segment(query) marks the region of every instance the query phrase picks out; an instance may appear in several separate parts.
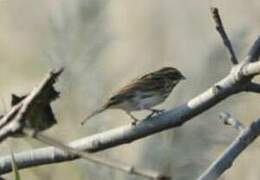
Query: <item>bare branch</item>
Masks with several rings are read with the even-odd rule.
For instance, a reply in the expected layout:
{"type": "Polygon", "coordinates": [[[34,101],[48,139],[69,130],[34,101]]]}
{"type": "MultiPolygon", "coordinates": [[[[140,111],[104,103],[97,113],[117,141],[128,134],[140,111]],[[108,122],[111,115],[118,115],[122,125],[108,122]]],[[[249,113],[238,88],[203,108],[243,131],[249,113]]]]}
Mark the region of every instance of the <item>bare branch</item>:
{"type": "Polygon", "coordinates": [[[258,119],[258,120],[252,123],[249,127],[242,131],[241,131],[240,135],[236,138],[230,146],[226,149],[224,153],[217,158],[210,166],[198,179],[199,180],[214,180],[219,178],[226,170],[230,168],[237,157],[259,136],[260,132],[260,119],[258,119]]]}
{"type": "MultiPolygon", "coordinates": [[[[106,149],[127,143],[129,143],[133,141],[167,129],[180,126],[192,118],[217,104],[217,103],[230,96],[244,90],[244,86],[252,79],[248,77],[255,76],[256,72],[260,72],[260,62],[258,62],[236,66],[237,70],[232,71],[223,79],[201,94],[187,102],[173,109],[159,115],[143,121],[135,126],[129,125],[98,134],[88,137],[80,139],[70,143],[71,147],[90,152],[94,152],[106,149]]],[[[47,147],[38,149],[28,152],[19,153],[15,155],[19,169],[33,166],[59,162],[73,160],[78,157],[72,157],[53,147],[47,147]]],[[[2,174],[10,171],[10,167],[9,156],[0,158],[0,174],[2,174]]]]}
{"type": "Polygon", "coordinates": [[[249,51],[247,61],[250,62],[254,62],[258,61],[260,54],[260,49],[259,51],[260,47],[260,36],[258,36],[258,37],[254,44],[249,51]]]}
{"type": "Polygon", "coordinates": [[[236,55],[234,51],[231,43],[226,33],[220,16],[217,8],[213,7],[212,6],[211,11],[214,21],[216,25],[216,29],[219,33],[223,41],[223,42],[227,49],[229,53],[230,57],[230,59],[233,65],[239,64],[238,63],[238,61],[236,55]]]}
{"type": "Polygon", "coordinates": [[[260,93],[260,84],[254,83],[252,82],[250,83],[246,86],[245,91],[249,92],[260,93]]]}
{"type": "MultiPolygon", "coordinates": [[[[32,128],[30,120],[33,119],[30,117],[35,115],[33,114],[39,114],[40,111],[42,111],[42,107],[46,106],[46,104],[48,104],[58,96],[58,93],[53,89],[53,85],[55,82],[58,76],[62,73],[63,69],[61,69],[57,71],[51,71],[46,77],[39,85],[39,86],[32,91],[26,98],[16,105],[12,107],[12,109],[4,116],[0,119],[0,142],[2,141],[9,136],[18,135],[22,135],[23,128],[32,128]]],[[[51,123],[50,126],[52,125],[51,123]]]]}
{"type": "MultiPolygon", "coordinates": [[[[95,152],[103,150],[131,142],[162,131],[171,128],[180,126],[194,117],[207,110],[231,95],[244,91],[244,87],[249,83],[254,76],[260,73],[260,62],[258,61],[251,63],[251,60],[259,56],[260,46],[256,46],[259,42],[257,40],[251,50],[253,53],[236,66],[234,66],[228,75],[223,79],[215,84],[203,93],[181,105],[157,116],[152,117],[139,123],[135,126],[128,125],[91,136],[77,140],[69,144],[71,147],[80,151],[95,152]]],[[[17,164],[20,169],[39,165],[62,162],[77,159],[78,157],[70,155],[54,147],[45,147],[28,152],[16,153],[16,158],[17,164]]],[[[11,168],[9,156],[0,157],[0,174],[10,172],[11,168]]],[[[16,113],[21,110],[19,108],[16,113]]],[[[234,61],[235,65],[238,62],[234,61]]]]}
{"type": "Polygon", "coordinates": [[[237,130],[242,131],[246,128],[245,127],[240,121],[236,119],[229,113],[221,113],[220,116],[221,119],[225,125],[231,126],[237,130]]]}
{"type": "MultiPolygon", "coordinates": [[[[106,149],[127,143],[129,143],[133,141],[167,129],[180,126],[194,117],[212,107],[229,96],[244,91],[245,84],[248,84],[253,76],[260,72],[260,61],[247,64],[243,61],[241,65],[240,64],[223,79],[201,94],[187,102],[173,109],[159,115],[143,121],[135,126],[128,125],[101,133],[88,137],[80,139],[70,143],[71,147],[90,152],[94,152],[106,149]]],[[[78,157],[72,157],[67,155],[55,148],[50,147],[33,150],[34,151],[26,152],[16,154],[17,162],[19,168],[24,168],[33,166],[72,160],[76,159],[78,157]]],[[[9,156],[0,158],[0,174],[2,174],[10,171],[11,169],[9,156]]],[[[260,47],[256,47],[257,49],[259,52],[260,47]]]]}
{"type": "Polygon", "coordinates": [[[48,75],[37,88],[36,88],[27,96],[19,103],[11,109],[10,113],[3,117],[0,122],[2,126],[0,130],[0,136],[3,140],[10,135],[12,136],[17,134],[21,135],[25,135],[29,136],[49,145],[56,147],[64,151],[67,156],[76,157],[80,157],[89,161],[99,164],[131,174],[139,175],[140,176],[151,179],[169,179],[169,177],[163,175],[156,172],[150,170],[138,169],[128,165],[117,162],[111,162],[78,150],[70,147],[59,142],[47,136],[43,135],[38,132],[38,129],[34,129],[34,127],[28,126],[28,123],[23,121],[28,121],[32,120],[31,114],[37,113],[39,114],[43,110],[41,105],[40,110],[41,111],[37,111],[38,107],[42,101],[46,102],[49,105],[50,101],[56,98],[58,94],[52,89],[57,77],[59,76],[62,70],[58,71],[51,71],[48,75]]]}
{"type": "Polygon", "coordinates": [[[150,170],[137,168],[117,161],[110,161],[106,159],[101,158],[92,154],[87,153],[73,148],[62,143],[52,138],[42,134],[36,132],[28,131],[25,133],[30,137],[34,138],[48,145],[50,145],[58,148],[62,150],[67,153],[69,153],[66,155],[73,157],[79,157],[87,160],[94,163],[98,164],[117,170],[133,175],[137,175],[145,178],[158,180],[162,179],[166,180],[171,178],[160,173],[150,170]]]}

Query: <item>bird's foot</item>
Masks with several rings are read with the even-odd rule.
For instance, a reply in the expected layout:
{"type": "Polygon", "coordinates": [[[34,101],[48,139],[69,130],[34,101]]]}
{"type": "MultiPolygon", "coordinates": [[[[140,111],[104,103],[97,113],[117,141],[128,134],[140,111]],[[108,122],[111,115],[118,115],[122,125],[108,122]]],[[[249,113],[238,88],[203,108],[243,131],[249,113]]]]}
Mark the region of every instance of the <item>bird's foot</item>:
{"type": "Polygon", "coordinates": [[[144,119],[149,119],[156,113],[152,112],[144,119]]]}
{"type": "Polygon", "coordinates": [[[136,119],[132,121],[131,124],[132,126],[136,126],[136,125],[138,121],[137,119],[136,119]]]}
{"type": "Polygon", "coordinates": [[[158,114],[165,112],[165,110],[163,109],[149,109],[153,112],[151,113],[158,114]]]}
{"type": "Polygon", "coordinates": [[[162,110],[156,109],[148,109],[152,112],[145,118],[148,119],[152,117],[152,116],[160,114],[166,111],[163,109],[162,110]]]}
{"type": "Polygon", "coordinates": [[[147,109],[151,111],[151,113],[144,119],[149,119],[155,115],[161,114],[162,113],[166,111],[163,109],[162,110],[156,109],[147,109]]]}
{"type": "Polygon", "coordinates": [[[127,113],[131,118],[132,119],[134,120],[131,122],[132,127],[133,126],[135,126],[139,120],[140,119],[138,119],[131,114],[132,113],[127,113]]]}

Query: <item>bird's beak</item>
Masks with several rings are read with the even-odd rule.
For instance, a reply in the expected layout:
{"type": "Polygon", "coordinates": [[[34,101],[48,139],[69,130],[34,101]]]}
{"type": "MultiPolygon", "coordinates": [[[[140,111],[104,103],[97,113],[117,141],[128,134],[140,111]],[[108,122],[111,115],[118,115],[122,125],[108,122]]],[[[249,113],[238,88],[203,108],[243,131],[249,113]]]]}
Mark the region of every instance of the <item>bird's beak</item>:
{"type": "Polygon", "coordinates": [[[184,76],[183,75],[181,79],[183,80],[186,80],[186,77],[184,76]]]}

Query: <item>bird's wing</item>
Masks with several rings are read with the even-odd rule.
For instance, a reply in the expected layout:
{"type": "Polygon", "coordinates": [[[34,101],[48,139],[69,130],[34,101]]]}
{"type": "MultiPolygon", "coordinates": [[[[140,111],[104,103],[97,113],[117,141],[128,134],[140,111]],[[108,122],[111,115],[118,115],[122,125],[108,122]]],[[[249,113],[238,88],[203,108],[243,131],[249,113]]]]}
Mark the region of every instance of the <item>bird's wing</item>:
{"type": "Polygon", "coordinates": [[[128,100],[134,97],[138,93],[143,93],[144,95],[151,96],[157,93],[160,93],[161,89],[163,89],[165,84],[164,81],[161,81],[157,79],[153,79],[150,77],[146,77],[148,78],[140,78],[134,81],[130,84],[125,86],[117,91],[108,101],[105,106],[108,107],[114,105],[119,104],[128,99],[128,100]]]}

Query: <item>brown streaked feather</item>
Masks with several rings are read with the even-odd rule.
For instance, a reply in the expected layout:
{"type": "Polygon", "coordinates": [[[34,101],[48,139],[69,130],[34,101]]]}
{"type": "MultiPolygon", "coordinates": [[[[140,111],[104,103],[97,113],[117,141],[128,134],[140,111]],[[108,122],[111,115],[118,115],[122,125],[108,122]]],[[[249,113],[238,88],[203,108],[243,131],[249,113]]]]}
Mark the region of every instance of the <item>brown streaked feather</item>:
{"type": "MultiPolygon", "coordinates": [[[[152,92],[159,93],[164,89],[165,83],[162,81],[160,81],[152,79],[140,79],[133,82],[133,83],[126,86],[120,89],[115,95],[111,97],[105,105],[106,108],[108,108],[111,106],[119,104],[126,100],[130,99],[134,97],[135,97],[136,93],[141,92],[152,92]]],[[[152,95],[155,93],[151,94],[152,95]]]]}
{"type": "Polygon", "coordinates": [[[152,107],[163,102],[168,96],[174,87],[180,80],[185,79],[181,72],[175,68],[169,67],[166,67],[154,72],[146,74],[134,80],[129,84],[120,89],[110,98],[108,100],[103,106],[89,115],[83,122],[97,114],[102,112],[107,109],[112,108],[118,108],[124,110],[128,112],[137,110],[141,110],[147,108],[152,107]]]}

